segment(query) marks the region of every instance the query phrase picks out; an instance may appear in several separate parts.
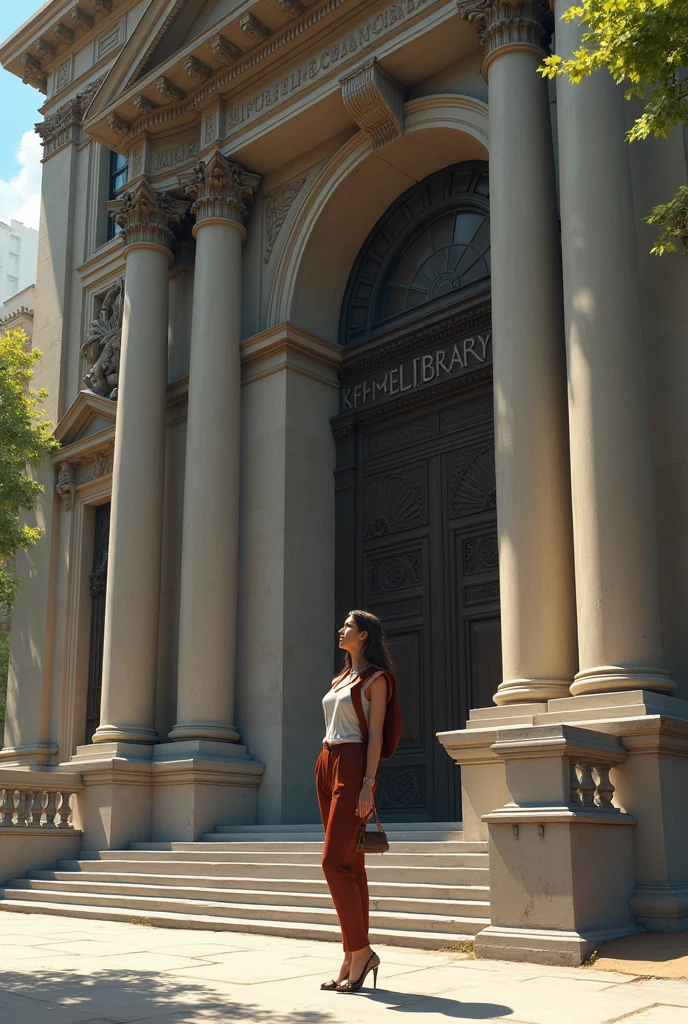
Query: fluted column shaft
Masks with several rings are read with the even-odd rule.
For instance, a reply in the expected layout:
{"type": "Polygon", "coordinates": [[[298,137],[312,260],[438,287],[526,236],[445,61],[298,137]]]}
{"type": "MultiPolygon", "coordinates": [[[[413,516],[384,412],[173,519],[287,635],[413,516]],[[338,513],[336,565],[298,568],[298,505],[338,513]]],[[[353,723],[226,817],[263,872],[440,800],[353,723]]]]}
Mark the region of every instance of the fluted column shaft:
{"type": "MultiPolygon", "coordinates": [[[[628,152],[624,136],[623,95],[607,72],[599,72],[575,86],[563,77],[557,80],[562,247],[569,387],[569,422],[572,450],[572,490],[580,669],[570,690],[575,694],[642,688],[672,692],[676,687],[665,671],[661,625],[658,556],[644,345],[628,152]]],[[[580,43],[581,27],[561,20],[569,0],[556,0],[556,49],[565,60],[580,43]]]]}
{"type": "Polygon", "coordinates": [[[245,201],[252,192],[252,177],[217,153],[205,164],[200,164],[185,187],[197,198],[194,204],[196,248],[188,404],[179,634],[177,722],[169,737],[174,740],[239,740],[234,720],[238,577],[241,378],[240,353],[241,327],[241,266],[245,201]]]}
{"type": "Polygon", "coordinates": [[[101,723],[94,736],[94,742],[124,741],[152,743],[157,738],[154,726],[160,585],[165,445],[169,274],[171,232],[168,226],[187,206],[152,190],[145,180],[128,196],[110,206],[123,229],[126,263],[125,289],[114,457],[103,660],[101,723]]]}
{"type": "Polygon", "coordinates": [[[534,702],[567,695],[576,667],[575,611],[566,406],[565,357],[554,167],[547,86],[536,70],[542,59],[542,30],[535,1],[496,0],[491,4],[459,4],[463,14],[477,24],[486,54],[483,70],[488,80],[490,120],[490,180],[495,423],[503,678],[494,699],[497,704],[534,702]]]}

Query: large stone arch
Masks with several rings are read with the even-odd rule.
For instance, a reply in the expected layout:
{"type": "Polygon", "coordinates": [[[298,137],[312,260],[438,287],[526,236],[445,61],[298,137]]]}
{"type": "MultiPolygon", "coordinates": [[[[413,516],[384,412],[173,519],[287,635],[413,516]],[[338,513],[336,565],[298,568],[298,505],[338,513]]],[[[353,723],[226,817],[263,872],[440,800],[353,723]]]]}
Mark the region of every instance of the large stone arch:
{"type": "Polygon", "coordinates": [[[355,135],[323,168],[293,222],[281,254],[268,309],[268,327],[287,320],[332,342],[337,342],[341,304],[351,267],[370,230],[393,201],[416,182],[450,164],[488,157],[488,107],[483,101],[463,95],[432,95],[408,102],[405,106],[405,136],[373,153],[369,139],[362,132],[355,135]]]}

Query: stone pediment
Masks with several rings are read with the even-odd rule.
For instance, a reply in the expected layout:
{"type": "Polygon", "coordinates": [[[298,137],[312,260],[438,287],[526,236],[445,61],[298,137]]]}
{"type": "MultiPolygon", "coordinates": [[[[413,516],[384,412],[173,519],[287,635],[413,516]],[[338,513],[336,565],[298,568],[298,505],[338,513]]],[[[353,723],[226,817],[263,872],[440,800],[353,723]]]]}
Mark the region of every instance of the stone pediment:
{"type": "Polygon", "coordinates": [[[62,449],[115,426],[117,403],[108,398],[100,396],[88,390],[83,390],[79,394],[70,408],[60,421],[54,430],[54,434],[61,443],[62,449]]]}

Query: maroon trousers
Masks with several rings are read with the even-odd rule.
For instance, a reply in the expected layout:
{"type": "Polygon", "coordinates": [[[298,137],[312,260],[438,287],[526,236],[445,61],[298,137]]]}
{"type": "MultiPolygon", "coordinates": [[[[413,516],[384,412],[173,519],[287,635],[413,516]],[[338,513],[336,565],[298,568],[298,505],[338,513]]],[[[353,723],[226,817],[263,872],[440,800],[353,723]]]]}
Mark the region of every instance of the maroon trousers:
{"type": "Polygon", "coordinates": [[[322,866],[340,923],[344,952],[351,952],[368,946],[369,914],[369,899],[364,854],[355,850],[362,822],[355,812],[366,766],[367,745],[362,743],[342,743],[323,748],[316,763],[316,785],[320,811],[325,831],[322,866]]]}

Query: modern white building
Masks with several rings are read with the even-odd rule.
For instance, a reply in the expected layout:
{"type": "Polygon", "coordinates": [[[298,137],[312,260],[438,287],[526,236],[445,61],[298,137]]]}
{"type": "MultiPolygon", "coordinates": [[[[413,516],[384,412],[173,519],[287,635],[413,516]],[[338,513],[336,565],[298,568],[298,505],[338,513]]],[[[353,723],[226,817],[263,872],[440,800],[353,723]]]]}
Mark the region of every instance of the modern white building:
{"type": "Polygon", "coordinates": [[[12,219],[10,225],[0,220],[0,304],[4,304],[11,297],[35,283],[36,278],[39,231],[25,225],[19,221],[12,219]]]}

